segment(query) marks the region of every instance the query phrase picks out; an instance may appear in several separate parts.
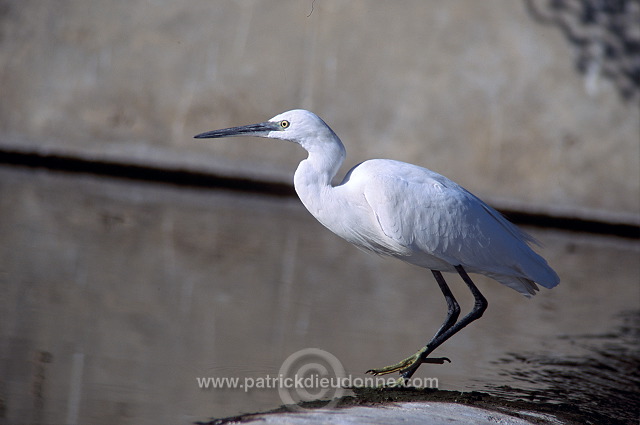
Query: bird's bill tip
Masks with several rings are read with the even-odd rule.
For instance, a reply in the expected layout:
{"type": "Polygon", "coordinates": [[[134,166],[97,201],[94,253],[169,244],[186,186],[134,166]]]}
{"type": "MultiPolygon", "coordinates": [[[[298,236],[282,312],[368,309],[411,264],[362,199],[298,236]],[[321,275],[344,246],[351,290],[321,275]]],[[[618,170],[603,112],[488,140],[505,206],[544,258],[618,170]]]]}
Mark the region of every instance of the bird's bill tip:
{"type": "Polygon", "coordinates": [[[264,136],[270,132],[280,129],[276,123],[267,121],[267,122],[229,128],[205,132],[194,136],[195,139],[216,138],[220,138],[236,136],[264,136]]]}

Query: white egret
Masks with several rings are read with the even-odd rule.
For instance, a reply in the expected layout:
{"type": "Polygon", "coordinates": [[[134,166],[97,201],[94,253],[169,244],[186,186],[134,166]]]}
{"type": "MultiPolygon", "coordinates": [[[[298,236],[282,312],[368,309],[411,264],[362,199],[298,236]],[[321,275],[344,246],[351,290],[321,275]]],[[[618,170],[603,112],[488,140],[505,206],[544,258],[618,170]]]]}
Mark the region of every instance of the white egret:
{"type": "Polygon", "coordinates": [[[437,173],[415,165],[387,159],[368,160],[352,168],[340,184],[333,186],[332,182],[346,155],[342,142],[327,124],[313,113],[305,110],[291,110],[262,123],[211,131],[197,135],[196,138],[218,138],[232,136],[249,135],[290,141],[298,144],[308,152],[308,157],[299,164],[294,176],[295,190],[308,211],[328,229],[356,246],[378,254],[388,255],[418,266],[431,270],[447,302],[448,310],[446,319],[430,341],[414,355],[394,365],[367,371],[375,375],[399,372],[404,380],[410,378],[422,363],[443,363],[449,359],[427,357],[440,345],[471,322],[481,317],[488,304],[467,273],[481,273],[527,296],[534,295],[538,284],[550,289],[559,283],[559,277],[543,258],[528,246],[534,239],[505,219],[502,215],[456,183],[437,173]],[[472,311],[458,321],[461,309],[440,272],[458,272],[476,300],[472,311]]]}

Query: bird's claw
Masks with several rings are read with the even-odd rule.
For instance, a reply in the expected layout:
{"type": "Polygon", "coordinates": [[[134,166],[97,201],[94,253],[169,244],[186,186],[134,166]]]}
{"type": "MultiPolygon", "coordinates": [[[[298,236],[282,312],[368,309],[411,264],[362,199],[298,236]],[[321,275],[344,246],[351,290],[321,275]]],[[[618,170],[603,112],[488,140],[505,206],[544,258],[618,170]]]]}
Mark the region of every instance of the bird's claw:
{"type": "Polygon", "coordinates": [[[432,358],[429,357],[422,360],[421,363],[438,364],[443,364],[446,362],[451,363],[451,361],[448,357],[432,358]]]}
{"type": "Polygon", "coordinates": [[[421,350],[415,354],[393,365],[377,369],[371,369],[365,372],[374,376],[386,375],[392,373],[399,372],[401,375],[412,370],[416,370],[422,363],[435,364],[443,364],[446,362],[452,363],[450,359],[446,357],[433,358],[429,357],[423,357],[424,350],[421,350]]]}

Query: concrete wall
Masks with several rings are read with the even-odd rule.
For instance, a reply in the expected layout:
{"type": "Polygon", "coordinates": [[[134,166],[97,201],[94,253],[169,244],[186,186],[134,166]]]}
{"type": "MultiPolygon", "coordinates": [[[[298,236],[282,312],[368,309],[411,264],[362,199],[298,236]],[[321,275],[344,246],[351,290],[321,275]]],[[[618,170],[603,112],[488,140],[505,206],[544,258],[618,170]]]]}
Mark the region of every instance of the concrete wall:
{"type": "Polygon", "coordinates": [[[287,109],[308,108],[323,117],[343,139],[350,153],[345,168],[370,157],[386,157],[414,162],[445,174],[483,197],[516,201],[540,208],[595,209],[635,215],[640,209],[640,114],[636,99],[624,101],[611,81],[595,73],[587,79],[574,68],[577,51],[557,27],[539,24],[523,2],[503,1],[355,1],[252,0],[233,2],[196,0],[186,3],[173,0],[86,1],[82,0],[4,2],[0,20],[0,82],[3,88],[0,109],[0,144],[5,147],[70,151],[127,161],[163,161],[225,173],[254,174],[287,182],[304,152],[285,143],[246,141],[195,142],[191,137],[200,131],[264,120],[287,109]]]}
{"type": "MultiPolygon", "coordinates": [[[[264,120],[284,110],[301,107],[315,110],[340,134],[350,154],[345,167],[374,156],[412,161],[443,173],[482,196],[542,209],[565,208],[570,213],[599,210],[637,220],[640,177],[639,115],[637,102],[622,99],[614,82],[596,75],[586,79],[574,68],[576,50],[556,27],[538,24],[522,2],[507,0],[404,1],[270,0],[213,1],[139,0],[0,0],[0,149],[58,153],[92,159],[162,165],[289,182],[303,151],[285,142],[246,140],[195,141],[191,136],[202,131],[264,120]]],[[[358,374],[408,355],[427,340],[444,318],[445,306],[428,271],[361,253],[323,228],[294,200],[9,167],[0,165],[0,423],[54,423],[133,424],[180,423],[274,407],[281,402],[276,391],[199,390],[194,379],[199,376],[273,377],[287,356],[305,347],[320,347],[335,354],[350,373],[358,374]]],[[[480,322],[454,339],[442,351],[456,362],[448,368],[420,370],[421,376],[438,375],[444,388],[463,390],[516,385],[494,361],[508,353],[544,350],[579,357],[584,344],[559,344],[557,335],[608,333],[616,314],[638,308],[638,241],[536,229],[533,234],[547,245],[542,252],[563,279],[561,285],[528,301],[513,291],[481,276],[476,280],[492,305],[480,322]]],[[[466,313],[472,305],[463,283],[451,277],[452,286],[466,313]]]]}

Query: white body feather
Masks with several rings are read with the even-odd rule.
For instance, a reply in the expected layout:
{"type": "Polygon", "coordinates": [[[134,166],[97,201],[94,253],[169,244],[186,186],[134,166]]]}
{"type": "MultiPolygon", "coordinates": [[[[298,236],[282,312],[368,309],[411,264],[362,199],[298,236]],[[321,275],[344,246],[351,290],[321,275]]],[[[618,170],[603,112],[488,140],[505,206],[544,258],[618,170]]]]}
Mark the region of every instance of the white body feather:
{"type": "Polygon", "coordinates": [[[467,272],[484,274],[528,296],[533,295],[537,289],[536,282],[550,289],[559,283],[559,278],[542,257],[535,253],[529,246],[533,239],[468,191],[442,175],[421,167],[393,160],[379,159],[366,161],[353,168],[339,185],[333,187],[332,182],[346,155],[344,147],[337,135],[317,115],[305,110],[293,110],[278,115],[267,122],[201,133],[195,138],[214,138],[247,135],[286,140],[299,144],[309,153],[309,157],[301,162],[294,175],[294,186],[302,202],[313,216],[334,233],[361,248],[380,254],[392,256],[416,265],[438,271],[453,272],[457,266],[462,266],[467,272]]]}
{"type": "MultiPolygon", "coordinates": [[[[388,255],[425,268],[454,273],[456,265],[462,265],[468,272],[484,274],[528,296],[535,294],[537,283],[550,289],[559,283],[559,278],[543,258],[533,251],[528,244],[534,242],[533,238],[505,219],[502,215],[456,183],[441,175],[422,167],[394,160],[378,159],[366,161],[353,168],[339,185],[332,186],[331,181],[345,158],[345,150],[338,137],[319,118],[307,111],[301,111],[308,119],[319,120],[325,128],[314,133],[317,137],[294,139],[309,152],[309,157],[300,164],[295,174],[294,183],[297,194],[311,214],[331,231],[358,247],[383,255],[388,255]]],[[[290,112],[274,117],[272,121],[286,119],[291,121],[291,129],[298,123],[290,112]]]]}

